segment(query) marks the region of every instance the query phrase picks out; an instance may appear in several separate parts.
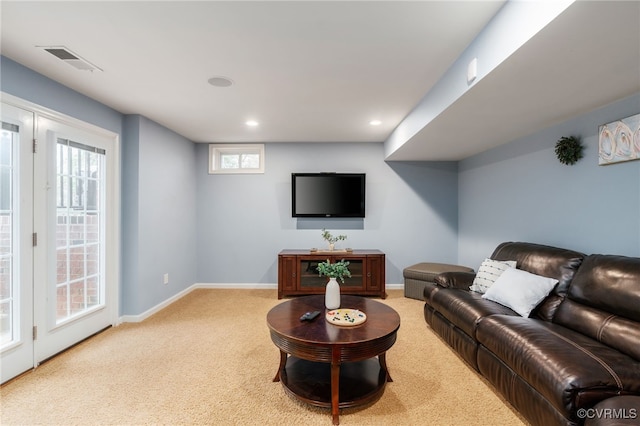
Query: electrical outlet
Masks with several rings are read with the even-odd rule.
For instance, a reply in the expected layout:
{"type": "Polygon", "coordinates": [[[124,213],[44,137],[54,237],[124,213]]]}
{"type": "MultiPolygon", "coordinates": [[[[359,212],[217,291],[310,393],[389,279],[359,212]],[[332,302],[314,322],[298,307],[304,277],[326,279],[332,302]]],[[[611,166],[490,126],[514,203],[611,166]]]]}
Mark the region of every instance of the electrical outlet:
{"type": "Polygon", "coordinates": [[[165,273],[163,277],[163,284],[167,285],[168,283],[169,285],[169,274],[167,273],[165,273]]]}

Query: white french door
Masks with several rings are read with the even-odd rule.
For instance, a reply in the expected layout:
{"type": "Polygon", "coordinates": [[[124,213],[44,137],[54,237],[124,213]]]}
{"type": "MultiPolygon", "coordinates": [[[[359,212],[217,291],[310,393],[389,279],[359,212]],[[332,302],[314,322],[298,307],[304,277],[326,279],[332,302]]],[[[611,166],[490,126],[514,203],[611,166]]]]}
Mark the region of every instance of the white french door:
{"type": "Polygon", "coordinates": [[[108,169],[108,153],[113,150],[111,138],[69,125],[51,118],[39,116],[38,121],[38,151],[35,158],[34,177],[35,186],[34,193],[35,226],[38,240],[34,252],[35,269],[34,274],[34,318],[36,326],[35,359],[39,362],[113,324],[112,301],[108,280],[115,282],[117,277],[107,267],[109,219],[110,194],[114,193],[109,184],[108,169]]]}
{"type": "Polygon", "coordinates": [[[33,116],[35,121],[34,134],[37,144],[36,152],[29,155],[31,177],[20,181],[20,187],[27,186],[32,200],[30,209],[20,213],[31,226],[26,232],[29,245],[20,256],[20,261],[29,262],[31,269],[15,279],[15,286],[22,289],[14,316],[26,317],[20,322],[29,330],[25,337],[23,358],[30,361],[4,371],[6,365],[15,363],[2,351],[2,382],[13,376],[9,371],[21,372],[38,365],[42,361],[117,322],[117,289],[119,273],[119,210],[118,147],[115,135],[52,113],[36,111],[33,116]]]}
{"type": "Polygon", "coordinates": [[[33,246],[32,242],[33,226],[32,184],[33,180],[33,156],[32,149],[34,118],[34,113],[3,104],[1,112],[0,155],[0,355],[0,375],[3,382],[33,367],[33,246]]]}

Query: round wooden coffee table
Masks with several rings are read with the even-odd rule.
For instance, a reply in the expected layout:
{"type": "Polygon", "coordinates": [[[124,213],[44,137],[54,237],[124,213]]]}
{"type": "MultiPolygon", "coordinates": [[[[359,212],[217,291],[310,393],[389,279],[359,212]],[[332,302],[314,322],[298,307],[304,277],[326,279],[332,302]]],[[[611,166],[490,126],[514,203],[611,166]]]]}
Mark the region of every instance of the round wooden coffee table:
{"type": "Polygon", "coordinates": [[[281,381],[287,393],[307,403],[331,409],[334,425],[339,424],[339,409],[369,403],[380,397],[386,383],[392,381],[386,365],[386,351],[394,345],[400,324],[400,318],[397,312],[385,304],[362,297],[341,295],[341,308],[358,309],[366,314],[366,321],[360,325],[349,327],[337,326],[325,320],[324,296],[310,296],[300,297],[281,303],[267,313],[267,322],[273,343],[280,349],[280,364],[274,382],[281,381]],[[306,312],[317,310],[322,313],[312,321],[300,321],[300,317],[306,312]]]}

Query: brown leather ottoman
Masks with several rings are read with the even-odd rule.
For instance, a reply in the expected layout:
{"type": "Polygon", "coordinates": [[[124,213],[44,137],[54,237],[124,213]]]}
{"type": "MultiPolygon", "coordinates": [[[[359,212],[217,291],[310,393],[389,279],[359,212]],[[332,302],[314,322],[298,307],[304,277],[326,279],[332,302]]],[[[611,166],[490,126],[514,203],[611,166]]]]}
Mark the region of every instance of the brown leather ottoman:
{"type": "Polygon", "coordinates": [[[640,424],[640,396],[628,396],[618,396],[606,399],[597,404],[592,409],[579,409],[577,413],[579,418],[585,419],[584,426],[619,426],[636,425],[640,424]]]}
{"type": "Polygon", "coordinates": [[[431,263],[423,262],[408,267],[403,270],[404,282],[404,297],[413,298],[419,300],[424,300],[424,289],[427,282],[433,284],[435,276],[443,272],[468,272],[473,273],[474,269],[463,266],[439,263],[431,263]]]}

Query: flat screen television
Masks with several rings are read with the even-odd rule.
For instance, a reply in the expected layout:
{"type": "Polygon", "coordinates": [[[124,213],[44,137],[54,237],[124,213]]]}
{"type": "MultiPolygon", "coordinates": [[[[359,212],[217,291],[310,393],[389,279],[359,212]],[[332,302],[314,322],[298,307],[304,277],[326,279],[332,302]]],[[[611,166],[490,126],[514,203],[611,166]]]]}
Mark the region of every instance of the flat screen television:
{"type": "Polygon", "coordinates": [[[366,177],[364,173],[292,173],[292,217],[344,217],[361,218],[365,217],[365,183],[366,177]]]}

